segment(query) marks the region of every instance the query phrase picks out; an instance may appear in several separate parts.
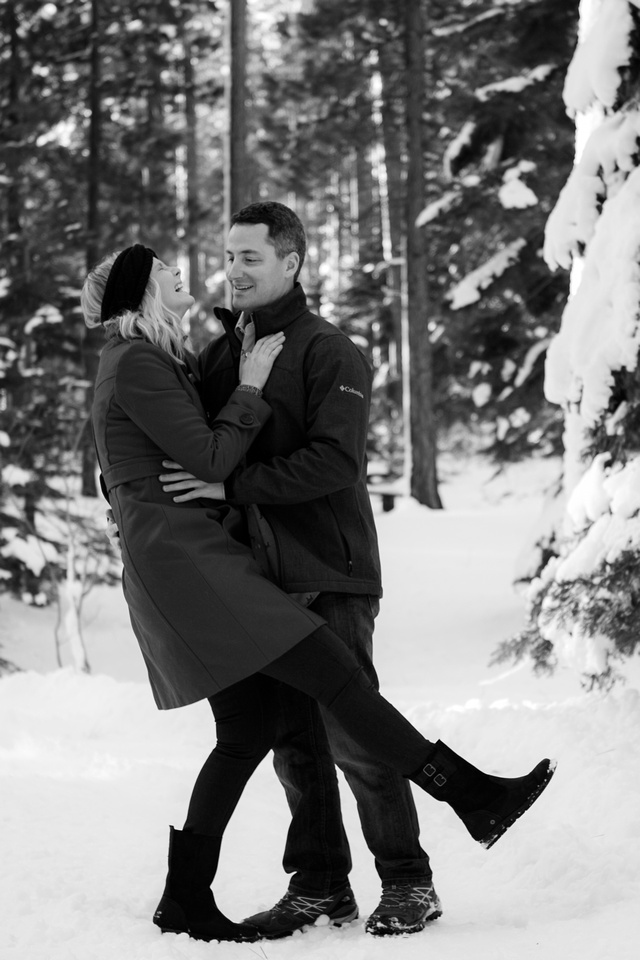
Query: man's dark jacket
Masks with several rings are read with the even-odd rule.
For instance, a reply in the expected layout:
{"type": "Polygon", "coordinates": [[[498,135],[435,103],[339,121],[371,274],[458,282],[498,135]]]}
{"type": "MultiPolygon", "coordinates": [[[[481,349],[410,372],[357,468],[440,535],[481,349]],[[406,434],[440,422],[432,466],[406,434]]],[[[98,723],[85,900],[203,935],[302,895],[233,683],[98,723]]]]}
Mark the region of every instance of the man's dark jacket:
{"type": "MultiPolygon", "coordinates": [[[[308,311],[303,288],[298,284],[284,298],[252,314],[257,339],[278,331],[284,331],[286,340],[263,391],[274,413],[252,445],[245,459],[224,484],[230,503],[247,506],[256,504],[270,528],[277,556],[279,582],[286,591],[300,593],[323,591],[381,595],[380,565],[375,525],[366,485],[366,448],[372,376],[369,363],[348,337],[335,326],[308,311]]],[[[209,344],[200,354],[201,396],[211,417],[237,386],[241,344],[234,331],[238,317],[227,310],[215,310],[227,334],[209,344]]]]}

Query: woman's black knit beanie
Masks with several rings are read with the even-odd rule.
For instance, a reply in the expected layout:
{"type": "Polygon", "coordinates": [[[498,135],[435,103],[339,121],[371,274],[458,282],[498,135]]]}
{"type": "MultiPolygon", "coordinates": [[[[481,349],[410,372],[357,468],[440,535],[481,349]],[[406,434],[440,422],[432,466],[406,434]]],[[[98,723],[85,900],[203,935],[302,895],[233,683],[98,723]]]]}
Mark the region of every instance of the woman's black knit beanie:
{"type": "Polygon", "coordinates": [[[101,322],[104,323],[128,309],[135,310],[140,306],[149,278],[155,253],[151,249],[140,244],[136,244],[122,250],[114,262],[107,280],[101,306],[101,322]]]}

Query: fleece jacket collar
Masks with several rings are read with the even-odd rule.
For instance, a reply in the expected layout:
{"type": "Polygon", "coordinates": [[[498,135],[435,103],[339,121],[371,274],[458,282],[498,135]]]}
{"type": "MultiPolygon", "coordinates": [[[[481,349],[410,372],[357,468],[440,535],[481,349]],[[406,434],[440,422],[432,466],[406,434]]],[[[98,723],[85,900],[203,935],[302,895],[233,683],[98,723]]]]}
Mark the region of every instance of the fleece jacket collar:
{"type": "MultiPolygon", "coordinates": [[[[306,296],[301,285],[297,282],[291,291],[283,297],[271,304],[251,313],[248,318],[255,323],[256,340],[273,333],[285,330],[292,323],[307,313],[307,305],[306,296]]],[[[224,308],[214,308],[214,314],[222,323],[230,341],[233,352],[240,352],[240,340],[233,334],[240,315],[224,308]]]]}

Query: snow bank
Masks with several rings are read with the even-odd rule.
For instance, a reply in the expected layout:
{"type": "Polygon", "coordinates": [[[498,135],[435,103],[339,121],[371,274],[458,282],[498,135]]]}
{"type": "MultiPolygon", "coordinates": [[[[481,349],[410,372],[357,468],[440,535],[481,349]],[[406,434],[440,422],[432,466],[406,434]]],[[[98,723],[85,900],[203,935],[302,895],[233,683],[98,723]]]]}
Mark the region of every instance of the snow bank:
{"type": "MultiPolygon", "coordinates": [[[[523,773],[544,755],[560,760],[555,779],[535,807],[489,853],[472,842],[449,808],[416,791],[424,848],[429,852],[445,915],[420,935],[389,941],[366,936],[362,921],[377,904],[379,884],[371,856],[363,844],[353,798],[342,789],[344,814],[355,863],[351,878],[362,918],[341,931],[321,926],[287,940],[252,945],[196,943],[183,936],[162,936],[150,921],[165,879],[168,824],[181,825],[194,776],[212,744],[212,722],[205,704],[165,713],[156,711],[126,620],[119,591],[102,588],[92,608],[88,647],[96,675],[49,670],[42,659],[47,612],[12,604],[9,621],[3,599],[2,652],[21,662],[40,662],[42,672],[29,671],[0,679],[0,808],[4,830],[0,896],[4,911],[1,960],[307,960],[462,960],[631,960],[637,953],[640,868],[635,852],[640,834],[640,698],[638,681],[608,697],[579,694],[575,679],[561,670],[552,680],[536,680],[527,668],[500,672],[485,666],[493,647],[521,623],[522,609],[511,589],[513,557],[538,512],[541,489],[553,478],[558,464],[537,460],[496,474],[491,466],[441,460],[446,511],[430,511],[402,498],[393,512],[377,515],[387,590],[376,632],[376,658],[384,689],[427,737],[441,737],[490,771],[507,774],[523,773]]],[[[285,800],[267,761],[247,787],[224,842],[216,895],[221,906],[233,919],[272,905],[286,889],[280,860],[289,819],[285,800]]],[[[632,491],[613,482],[607,490],[620,511],[633,509],[632,491]]]]}
{"type": "MultiPolygon", "coordinates": [[[[560,759],[558,771],[545,796],[493,851],[487,853],[470,840],[451,811],[422,794],[417,797],[424,843],[430,853],[445,911],[444,918],[420,935],[396,941],[375,941],[364,934],[361,920],[340,931],[323,926],[285,941],[255,945],[207,945],[160,934],[149,921],[163,884],[167,822],[180,822],[192,777],[209,748],[210,726],[206,712],[196,708],[159,715],[152,706],[146,685],[62,672],[47,675],[27,674],[6,678],[0,688],[0,771],[6,831],[0,893],[6,910],[2,956],[8,960],[114,960],[173,960],[204,957],[336,960],[370,960],[376,958],[456,958],[472,954],[478,960],[541,956],[548,960],[622,960],[633,955],[640,879],[637,857],[630,855],[640,832],[640,744],[635,734],[640,724],[640,693],[631,690],[609,698],[585,697],[548,705],[502,702],[443,707],[426,701],[412,706],[408,715],[427,735],[442,737],[490,771],[518,773],[550,752],[560,759]]],[[[216,892],[221,906],[237,919],[277,898],[285,886],[279,863],[286,820],[285,804],[268,764],[263,765],[248,789],[226,839],[216,892]]],[[[376,905],[377,883],[371,866],[366,874],[359,865],[352,878],[364,916],[376,905]]],[[[348,832],[358,841],[353,809],[347,808],[348,832]]],[[[362,861],[367,855],[356,841],[353,853],[362,861]]]]}

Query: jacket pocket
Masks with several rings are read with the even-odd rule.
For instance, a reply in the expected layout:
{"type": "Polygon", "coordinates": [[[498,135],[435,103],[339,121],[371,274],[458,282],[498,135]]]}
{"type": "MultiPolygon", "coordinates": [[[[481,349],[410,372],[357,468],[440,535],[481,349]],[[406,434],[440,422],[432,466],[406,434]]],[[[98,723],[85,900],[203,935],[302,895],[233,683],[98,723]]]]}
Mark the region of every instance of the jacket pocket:
{"type": "Polygon", "coordinates": [[[251,503],[247,509],[247,521],[252,550],[254,557],[258,563],[264,575],[279,585],[282,583],[282,566],[279,548],[275,533],[257,505],[251,503]]]}

